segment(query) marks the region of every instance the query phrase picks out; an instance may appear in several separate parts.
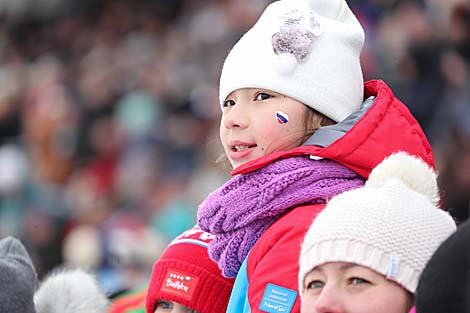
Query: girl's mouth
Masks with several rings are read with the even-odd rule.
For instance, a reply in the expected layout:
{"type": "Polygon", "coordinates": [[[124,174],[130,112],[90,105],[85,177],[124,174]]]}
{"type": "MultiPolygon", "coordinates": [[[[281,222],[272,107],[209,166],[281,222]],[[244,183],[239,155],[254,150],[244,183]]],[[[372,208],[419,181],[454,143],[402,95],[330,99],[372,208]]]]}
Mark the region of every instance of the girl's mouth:
{"type": "Polygon", "coordinates": [[[234,161],[240,161],[248,157],[251,153],[257,146],[256,144],[252,145],[234,145],[230,147],[230,149],[229,158],[234,161]]]}
{"type": "Polygon", "coordinates": [[[236,152],[241,152],[251,148],[253,148],[257,146],[256,144],[254,145],[236,145],[231,147],[231,151],[236,152]]]}

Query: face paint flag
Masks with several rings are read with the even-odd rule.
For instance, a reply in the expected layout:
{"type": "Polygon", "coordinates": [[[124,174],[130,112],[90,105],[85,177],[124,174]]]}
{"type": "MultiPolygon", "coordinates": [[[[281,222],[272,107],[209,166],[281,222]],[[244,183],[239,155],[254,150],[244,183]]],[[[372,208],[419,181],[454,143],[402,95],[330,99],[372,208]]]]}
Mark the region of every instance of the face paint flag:
{"type": "Polygon", "coordinates": [[[285,113],[281,111],[277,111],[275,114],[277,122],[280,125],[288,123],[288,115],[285,113]]]}

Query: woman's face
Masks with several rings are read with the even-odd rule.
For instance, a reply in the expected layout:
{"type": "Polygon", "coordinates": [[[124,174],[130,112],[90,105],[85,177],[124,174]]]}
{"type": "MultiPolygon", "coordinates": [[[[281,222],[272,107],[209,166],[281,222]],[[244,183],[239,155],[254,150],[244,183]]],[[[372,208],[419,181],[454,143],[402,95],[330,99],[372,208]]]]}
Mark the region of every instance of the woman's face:
{"type": "Polygon", "coordinates": [[[157,303],[154,313],[200,313],[195,310],[189,308],[176,302],[165,300],[158,300],[157,303]]]}
{"type": "Polygon", "coordinates": [[[326,263],[317,267],[307,274],[303,283],[304,290],[302,296],[301,311],[303,313],[408,313],[412,306],[412,296],[407,290],[378,273],[365,267],[350,263],[340,262],[333,262],[331,263],[326,263]]]}
{"type": "Polygon", "coordinates": [[[301,144],[307,132],[305,118],[308,108],[300,102],[278,93],[263,89],[255,88],[244,88],[233,91],[227,98],[223,106],[223,113],[220,128],[220,137],[226,154],[233,168],[252,160],[263,156],[275,151],[291,149],[301,144]]]}

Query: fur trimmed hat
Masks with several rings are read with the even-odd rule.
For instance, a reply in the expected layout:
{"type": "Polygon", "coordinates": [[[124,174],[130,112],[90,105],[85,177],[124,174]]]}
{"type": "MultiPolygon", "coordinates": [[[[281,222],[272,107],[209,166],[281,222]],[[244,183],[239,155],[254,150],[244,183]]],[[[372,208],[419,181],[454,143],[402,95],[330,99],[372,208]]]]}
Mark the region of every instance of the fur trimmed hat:
{"type": "Polygon", "coordinates": [[[440,245],[426,266],[419,280],[416,296],[416,313],[446,313],[451,312],[470,313],[470,219],[468,221],[460,225],[456,232],[440,245]]]}
{"type": "Polygon", "coordinates": [[[237,42],[228,55],[224,63],[220,79],[219,92],[219,99],[221,106],[230,93],[241,88],[261,88],[277,92],[297,100],[337,122],[341,121],[359,108],[363,100],[363,79],[360,61],[360,57],[365,35],[362,27],[344,0],[280,0],[269,5],[254,26],[237,42]]]}
{"type": "Polygon", "coordinates": [[[198,225],[186,231],[172,241],[154,265],[146,296],[146,313],[154,312],[159,299],[175,302],[202,313],[218,313],[226,311],[234,281],[234,279],[225,278],[215,262],[210,259],[207,249],[209,242],[215,237],[201,230],[198,225]]]}
{"type": "Polygon", "coordinates": [[[371,269],[398,283],[411,293],[415,292],[419,277],[426,264],[436,249],[456,228],[454,221],[448,213],[438,208],[438,190],[435,172],[419,158],[400,152],[390,156],[373,169],[364,187],[343,193],[331,199],[325,208],[314,220],[305,237],[301,248],[299,278],[299,291],[303,293],[305,276],[314,268],[327,262],[345,262],[357,264],[371,269]]]}

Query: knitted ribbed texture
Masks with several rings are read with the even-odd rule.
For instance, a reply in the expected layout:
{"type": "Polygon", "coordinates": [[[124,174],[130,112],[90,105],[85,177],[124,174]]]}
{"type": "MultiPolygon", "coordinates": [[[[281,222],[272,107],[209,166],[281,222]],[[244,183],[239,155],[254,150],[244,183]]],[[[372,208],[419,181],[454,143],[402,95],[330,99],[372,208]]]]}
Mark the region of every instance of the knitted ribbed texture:
{"type": "Polygon", "coordinates": [[[399,154],[383,162],[371,172],[371,177],[365,187],[346,192],[331,199],[325,209],[317,216],[305,237],[301,251],[299,275],[299,288],[302,294],[305,275],[316,266],[329,262],[347,262],[359,264],[372,269],[401,285],[411,292],[415,292],[419,276],[430,257],[440,243],[455,230],[455,224],[448,213],[435,207],[430,198],[407,187],[412,184],[410,180],[418,180],[427,177],[431,180],[432,189],[436,190],[435,175],[428,176],[417,168],[426,166],[423,161],[414,160],[421,163],[408,166],[406,171],[400,170],[399,166],[406,166],[405,161],[411,159],[399,154]],[[406,174],[408,182],[395,177],[375,179],[376,175],[375,170],[381,167],[381,172],[391,176],[406,174]],[[369,183],[373,181],[379,182],[379,186],[369,183]],[[391,168],[385,165],[393,165],[391,168]]]}
{"type": "MultiPolygon", "coordinates": [[[[225,312],[233,285],[233,283],[226,280],[220,275],[214,275],[211,271],[204,268],[182,260],[172,259],[162,260],[158,265],[158,270],[154,269],[152,276],[152,282],[149,286],[147,297],[153,297],[155,305],[158,299],[163,299],[175,302],[202,313],[216,313],[225,312]],[[192,298],[186,298],[178,294],[166,291],[163,288],[166,283],[166,275],[169,270],[176,270],[176,271],[190,276],[199,278],[192,298]]],[[[147,307],[147,313],[152,313],[155,311],[149,311],[149,307],[147,307]]]]}
{"type": "Polygon", "coordinates": [[[333,196],[344,191],[363,186],[363,180],[355,173],[349,169],[339,164],[329,160],[312,160],[305,156],[278,160],[256,171],[234,177],[207,197],[198,209],[198,224],[204,230],[217,236],[209,245],[209,256],[217,262],[225,277],[235,277],[243,261],[252,247],[267,228],[284,213],[293,207],[301,204],[324,203],[333,196]]]}

